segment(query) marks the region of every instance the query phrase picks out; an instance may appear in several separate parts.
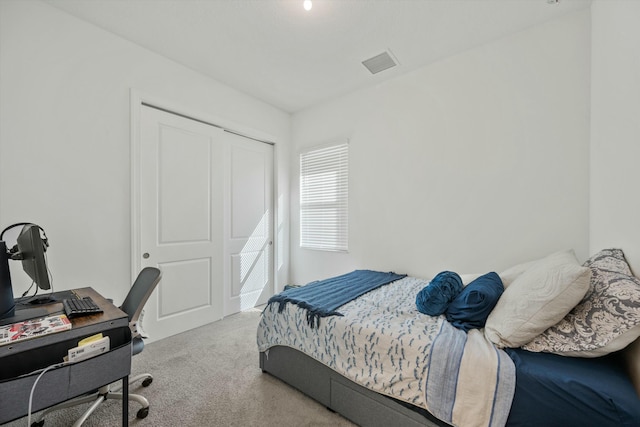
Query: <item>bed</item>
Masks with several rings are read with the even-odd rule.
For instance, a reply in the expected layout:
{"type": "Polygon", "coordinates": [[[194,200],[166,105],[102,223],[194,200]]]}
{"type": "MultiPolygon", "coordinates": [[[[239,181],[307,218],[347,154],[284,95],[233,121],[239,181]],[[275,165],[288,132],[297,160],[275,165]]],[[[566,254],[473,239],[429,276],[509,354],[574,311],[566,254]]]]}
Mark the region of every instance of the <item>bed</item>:
{"type": "MultiPolygon", "coordinates": [[[[300,303],[305,290],[286,290],[271,301],[264,310],[257,333],[261,369],[305,393],[330,409],[363,426],[574,426],[595,425],[640,426],[640,400],[634,385],[635,374],[628,374],[637,366],[640,329],[640,280],[634,278],[621,250],[602,250],[580,266],[571,250],[552,254],[545,258],[516,266],[499,274],[459,276],[463,286],[444,304],[446,312],[436,315],[424,314],[419,297],[436,285],[438,275],[430,280],[404,276],[348,297],[349,302],[323,311],[313,304],[300,303]],[[478,299],[478,290],[486,289],[488,277],[495,283],[496,276],[503,290],[496,295],[478,299]],[[462,298],[472,310],[462,315],[449,311],[462,298]],[[482,322],[478,324],[478,312],[482,312],[482,322]]],[[[306,285],[325,290],[324,294],[340,293],[322,283],[306,285]]]]}

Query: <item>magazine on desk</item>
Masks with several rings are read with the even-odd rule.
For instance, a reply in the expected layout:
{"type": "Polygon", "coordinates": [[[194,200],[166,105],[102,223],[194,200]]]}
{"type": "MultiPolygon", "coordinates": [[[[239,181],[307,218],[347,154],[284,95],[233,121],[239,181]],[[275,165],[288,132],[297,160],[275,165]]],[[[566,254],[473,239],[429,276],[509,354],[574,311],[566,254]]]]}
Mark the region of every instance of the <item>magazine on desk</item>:
{"type": "Polygon", "coordinates": [[[52,333],[59,332],[71,329],[72,326],[70,321],[65,314],[57,314],[41,318],[27,320],[8,325],[0,326],[0,345],[3,345],[41,336],[52,333]]]}

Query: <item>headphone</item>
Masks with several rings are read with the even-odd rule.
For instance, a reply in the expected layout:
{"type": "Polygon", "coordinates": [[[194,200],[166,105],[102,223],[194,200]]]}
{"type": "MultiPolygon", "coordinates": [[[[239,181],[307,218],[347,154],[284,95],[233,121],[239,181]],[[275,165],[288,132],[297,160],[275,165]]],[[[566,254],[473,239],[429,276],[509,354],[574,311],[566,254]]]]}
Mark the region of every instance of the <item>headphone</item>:
{"type": "MultiPolygon", "coordinates": [[[[42,233],[41,240],[43,244],[43,250],[46,251],[49,246],[48,238],[47,238],[45,230],[40,226],[36,224],[28,222],[19,222],[21,223],[16,223],[9,226],[4,229],[0,234],[0,242],[3,238],[4,233],[16,227],[22,226],[31,225],[38,227],[42,233]]],[[[18,251],[17,245],[14,245],[8,252],[12,254],[18,251]]]]}

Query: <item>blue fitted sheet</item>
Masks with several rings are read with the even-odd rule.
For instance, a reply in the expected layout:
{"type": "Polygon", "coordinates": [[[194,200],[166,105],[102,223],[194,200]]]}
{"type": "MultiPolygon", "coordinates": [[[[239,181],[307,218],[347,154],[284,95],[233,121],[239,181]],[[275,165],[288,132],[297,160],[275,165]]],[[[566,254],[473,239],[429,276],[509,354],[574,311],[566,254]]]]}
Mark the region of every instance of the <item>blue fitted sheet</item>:
{"type": "Polygon", "coordinates": [[[626,373],[622,358],[615,354],[599,358],[574,358],[545,353],[535,353],[519,349],[505,349],[516,365],[516,389],[511,409],[507,423],[508,427],[575,427],[596,426],[600,427],[613,426],[636,427],[640,426],[640,399],[626,373]]]}

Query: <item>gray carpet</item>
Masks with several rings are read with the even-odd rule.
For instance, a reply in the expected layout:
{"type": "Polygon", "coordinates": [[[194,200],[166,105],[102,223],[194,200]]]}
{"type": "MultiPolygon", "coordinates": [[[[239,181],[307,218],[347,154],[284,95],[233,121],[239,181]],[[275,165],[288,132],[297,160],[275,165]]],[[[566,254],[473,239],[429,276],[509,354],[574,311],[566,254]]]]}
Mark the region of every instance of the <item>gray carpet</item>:
{"type": "MultiPolygon", "coordinates": [[[[252,310],[228,317],[220,321],[147,345],[143,352],[133,358],[132,373],[150,372],[154,377],[154,381],[147,389],[137,384],[130,387],[130,392],[142,394],[149,399],[151,405],[148,417],[141,420],[134,418],[139,406],[133,402],[129,407],[130,426],[319,426],[355,426],[349,421],[334,413],[277,379],[261,371],[258,364],[258,353],[255,336],[260,314],[260,310],[252,310]]],[[[108,427],[120,425],[121,409],[119,401],[109,401],[101,406],[85,423],[86,427],[108,427]]],[[[86,406],[62,410],[47,416],[44,427],[70,426],[86,406]]],[[[27,425],[26,417],[5,425],[10,427],[27,425]]]]}

